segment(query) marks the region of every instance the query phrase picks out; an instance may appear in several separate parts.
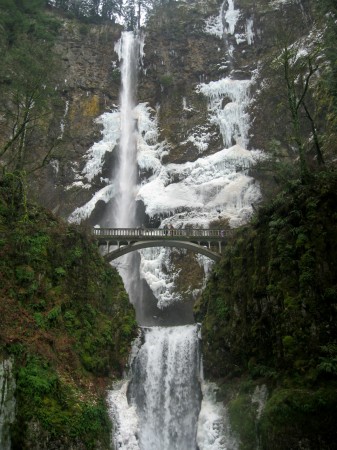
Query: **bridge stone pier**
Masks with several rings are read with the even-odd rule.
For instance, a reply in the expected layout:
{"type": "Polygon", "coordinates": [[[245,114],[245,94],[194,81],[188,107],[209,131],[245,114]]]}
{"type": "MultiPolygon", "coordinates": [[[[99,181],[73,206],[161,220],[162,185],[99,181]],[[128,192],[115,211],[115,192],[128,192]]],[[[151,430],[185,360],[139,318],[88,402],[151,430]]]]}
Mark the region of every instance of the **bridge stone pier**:
{"type": "Polygon", "coordinates": [[[185,248],[204,255],[215,261],[220,261],[222,245],[228,240],[231,235],[231,230],[201,229],[194,229],[190,228],[182,229],[166,229],[162,228],[158,229],[146,228],[94,228],[93,230],[93,235],[97,241],[99,246],[104,246],[106,250],[104,256],[107,261],[111,261],[130,252],[144,248],[165,246],[168,247],[185,248]]]}

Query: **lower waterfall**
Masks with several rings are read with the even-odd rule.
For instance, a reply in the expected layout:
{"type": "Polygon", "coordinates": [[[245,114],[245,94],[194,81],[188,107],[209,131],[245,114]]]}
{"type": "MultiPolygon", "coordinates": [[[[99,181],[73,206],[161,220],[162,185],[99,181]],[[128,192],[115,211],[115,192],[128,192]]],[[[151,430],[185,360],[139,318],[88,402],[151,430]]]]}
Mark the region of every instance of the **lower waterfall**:
{"type": "Polygon", "coordinates": [[[129,450],[237,450],[236,442],[230,437],[229,426],[225,424],[227,417],[223,406],[215,401],[214,390],[210,385],[206,386],[202,379],[199,325],[184,325],[186,326],[142,328],[140,336],[134,346],[132,357],[130,379],[109,392],[110,411],[115,425],[113,440],[116,449],[129,450]]]}
{"type": "Polygon", "coordinates": [[[145,341],[133,363],[133,377],[130,383],[128,393],[131,403],[136,404],[139,417],[140,430],[139,434],[140,448],[145,450],[191,450],[197,448],[192,442],[196,442],[197,424],[201,398],[199,376],[200,359],[197,330],[196,326],[177,327],[145,329],[145,341]]]}

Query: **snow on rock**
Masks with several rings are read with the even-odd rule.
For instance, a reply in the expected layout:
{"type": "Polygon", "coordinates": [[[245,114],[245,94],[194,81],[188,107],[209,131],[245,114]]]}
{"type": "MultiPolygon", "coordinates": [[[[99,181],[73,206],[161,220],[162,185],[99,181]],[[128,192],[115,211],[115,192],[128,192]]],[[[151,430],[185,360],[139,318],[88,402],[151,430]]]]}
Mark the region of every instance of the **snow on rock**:
{"type": "Polygon", "coordinates": [[[103,201],[106,203],[113,198],[115,190],[114,185],[110,184],[110,185],[106,186],[99,191],[95,193],[91,200],[84,205],[75,209],[68,219],[69,223],[79,223],[83,220],[88,219],[93,212],[98,201],[103,201]]]}
{"type": "Polygon", "coordinates": [[[180,143],[181,146],[186,145],[190,143],[194,146],[199,154],[201,154],[208,150],[209,144],[214,136],[214,133],[209,132],[209,127],[208,127],[204,125],[201,125],[194,128],[191,133],[186,140],[180,143]]]}
{"type": "Polygon", "coordinates": [[[120,115],[119,111],[114,111],[109,113],[105,113],[98,118],[96,122],[103,125],[103,132],[102,130],[103,137],[101,141],[95,144],[90,148],[85,156],[86,162],[85,166],[82,171],[82,174],[90,183],[95,176],[101,173],[105,155],[108,152],[112,152],[114,148],[115,148],[120,137],[120,115]]]}
{"type": "Polygon", "coordinates": [[[222,20],[223,14],[223,6],[225,2],[224,2],[220,10],[220,12],[218,16],[212,16],[207,19],[205,23],[204,32],[207,34],[213,35],[217,37],[222,38],[224,33],[223,22],[223,18],[222,20]]]}
{"type": "Polygon", "coordinates": [[[197,92],[201,93],[207,97],[209,102],[210,123],[215,124],[219,127],[223,140],[225,146],[230,147],[234,141],[246,147],[248,143],[249,117],[245,111],[250,101],[249,90],[252,80],[234,80],[229,77],[207,83],[202,83],[197,86],[197,92]]]}
{"type": "Polygon", "coordinates": [[[149,216],[162,215],[171,215],[170,220],[175,222],[176,226],[183,226],[187,224],[196,224],[207,227],[209,222],[217,218],[219,209],[231,221],[233,226],[237,225],[246,219],[247,215],[251,210],[251,204],[257,201],[260,197],[259,188],[247,174],[243,171],[251,166],[259,152],[250,152],[237,145],[228,149],[224,149],[212,155],[182,164],[170,164],[163,166],[157,176],[147,183],[141,186],[138,192],[138,199],[144,201],[146,212],[149,216]]]}
{"type": "Polygon", "coordinates": [[[283,5],[285,5],[290,4],[294,2],[294,0],[273,0],[270,2],[270,6],[276,9],[278,9],[283,5]]]}
{"type": "Polygon", "coordinates": [[[158,142],[159,134],[157,114],[154,115],[155,111],[145,103],[140,103],[135,107],[138,124],[138,137],[137,141],[138,157],[138,165],[141,170],[151,170],[155,173],[159,172],[162,166],[161,161],[164,155],[168,154],[169,148],[166,142],[158,142]]]}
{"type": "Polygon", "coordinates": [[[172,265],[170,259],[171,250],[164,247],[144,249],[140,251],[141,256],[140,273],[141,278],[145,279],[152,291],[158,301],[157,306],[161,309],[165,308],[173,303],[181,300],[181,295],[175,292],[175,280],[179,273],[173,271],[172,265]]]}

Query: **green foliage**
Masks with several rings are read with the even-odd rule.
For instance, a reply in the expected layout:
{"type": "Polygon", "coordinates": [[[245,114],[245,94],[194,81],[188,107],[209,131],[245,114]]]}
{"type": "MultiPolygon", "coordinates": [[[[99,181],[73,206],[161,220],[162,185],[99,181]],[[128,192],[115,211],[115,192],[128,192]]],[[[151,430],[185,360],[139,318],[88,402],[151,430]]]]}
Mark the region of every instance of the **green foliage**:
{"type": "Polygon", "coordinates": [[[196,319],[202,323],[204,368],[207,378],[233,380],[240,376],[244,383],[247,376],[254,380],[263,379],[273,394],[255,431],[249,416],[249,401],[239,392],[231,401],[233,428],[240,435],[240,413],[243,420],[241,442],[242,448],[250,448],[248,442],[256,442],[252,437],[256,430],[261,438],[261,450],[281,450],[298,448],[298,442],[310,442],[311,448],[329,448],[330,443],[336,441],[334,422],[337,416],[335,383],[337,372],[337,314],[335,306],[337,294],[337,224],[336,219],[337,189],[337,176],[335,172],[322,172],[314,177],[310,184],[292,183],[271,202],[260,209],[252,225],[239,229],[225,248],[221,262],[216,266],[196,307],[196,319]]]}
{"type": "Polygon", "coordinates": [[[51,325],[55,324],[56,320],[61,316],[61,307],[58,305],[57,305],[49,311],[46,317],[46,318],[50,325],[51,325]]]}
{"type": "Polygon", "coordinates": [[[255,450],[257,442],[255,426],[256,416],[256,409],[251,400],[251,395],[240,393],[237,397],[229,402],[227,406],[231,427],[239,442],[239,450],[255,450]]]}
{"type": "MultiPolygon", "coordinates": [[[[55,77],[58,68],[53,50],[53,42],[58,30],[59,24],[44,11],[45,1],[28,1],[16,2],[9,0],[5,0],[5,4],[0,6],[0,49],[3,56],[0,71],[0,92],[2,99],[0,110],[2,117],[2,140],[0,150],[1,166],[9,170],[17,170],[22,171],[24,167],[30,171],[42,165],[49,156],[52,149],[48,150],[50,142],[46,144],[47,138],[48,116],[57,102],[57,94],[55,90],[55,77]],[[28,150],[34,147],[35,153],[28,150]]],[[[53,137],[49,135],[48,139],[53,137]]]]}
{"type": "MultiPolygon", "coordinates": [[[[86,448],[91,449],[95,448],[95,443],[99,440],[109,447],[110,423],[106,408],[102,399],[95,401],[85,398],[85,394],[73,385],[68,384],[60,378],[55,370],[50,364],[35,356],[28,356],[26,364],[18,368],[17,379],[17,396],[21,406],[18,411],[18,421],[16,426],[20,427],[28,421],[38,419],[43,426],[52,436],[62,440],[64,433],[72,438],[81,439],[86,448]]],[[[14,432],[14,445],[21,441],[19,436],[14,432]]]]}
{"type": "Polygon", "coordinates": [[[22,36],[29,35],[30,38],[35,39],[50,40],[57,31],[59,24],[49,15],[45,14],[44,8],[45,4],[45,0],[21,0],[21,2],[9,0],[2,0],[0,8],[0,30],[3,45],[6,45],[10,47],[14,46],[22,36]]]}
{"type": "Polygon", "coordinates": [[[320,362],[317,367],[318,371],[320,372],[329,374],[333,375],[337,375],[337,344],[333,343],[329,343],[329,344],[321,347],[322,353],[323,351],[324,356],[320,357],[320,362]]]}
{"type": "Polygon", "coordinates": [[[60,278],[61,278],[65,276],[67,272],[66,271],[63,267],[59,267],[55,268],[55,273],[59,279],[60,278]]]}
{"type": "Polygon", "coordinates": [[[254,362],[250,361],[248,364],[248,368],[250,376],[254,379],[261,378],[266,378],[270,380],[278,380],[276,379],[280,376],[279,375],[278,371],[274,368],[269,367],[262,364],[257,364],[254,362]]]}
{"type": "Polygon", "coordinates": [[[13,441],[17,448],[24,448],[27,428],[30,422],[38,423],[50,438],[50,443],[55,439],[61,439],[65,448],[75,441],[87,448],[97,448],[97,442],[104,448],[109,448],[110,428],[105,406],[101,400],[105,390],[107,378],[121,376],[137,326],[134,312],[117,271],[104,261],[91,238],[74,226],[70,226],[54,217],[48,212],[33,204],[21,209],[24,193],[18,186],[16,177],[6,175],[0,182],[0,228],[3,244],[0,248],[0,315],[2,319],[0,330],[0,341],[6,353],[16,355],[18,376],[17,423],[13,430],[13,441]],[[101,382],[95,383],[99,376],[101,382]]]}
{"type": "Polygon", "coordinates": [[[160,84],[165,88],[168,88],[174,84],[174,80],[172,75],[170,74],[163,74],[159,79],[160,84]]]}
{"type": "Polygon", "coordinates": [[[31,281],[35,279],[35,274],[33,269],[32,268],[32,267],[24,265],[25,266],[18,266],[15,271],[16,273],[16,277],[19,283],[26,284],[31,282],[31,281]]]}
{"type": "Polygon", "coordinates": [[[35,320],[38,327],[42,329],[45,329],[46,325],[45,321],[44,316],[42,313],[38,312],[36,314],[35,312],[33,316],[35,320]]]}
{"type": "Polygon", "coordinates": [[[75,17],[85,23],[90,22],[99,22],[107,20],[114,20],[119,15],[126,15],[125,6],[121,0],[89,0],[83,1],[61,0],[57,0],[53,1],[47,1],[53,6],[65,13],[70,17],[75,17]]]}
{"type": "Polygon", "coordinates": [[[56,374],[45,364],[36,357],[29,357],[26,366],[20,368],[18,372],[18,379],[17,383],[20,394],[24,393],[26,397],[33,401],[36,404],[40,404],[44,396],[51,393],[56,389],[58,380],[56,374]]]}
{"type": "Polygon", "coordinates": [[[336,407],[337,403],[337,396],[335,386],[318,389],[314,391],[302,389],[278,389],[274,391],[263,412],[259,426],[260,436],[263,450],[271,448],[278,450],[289,450],[294,448],[298,448],[298,442],[304,440],[311,443],[312,448],[329,448],[329,443],[335,442],[336,437],[335,420],[337,411],[336,407]]]}

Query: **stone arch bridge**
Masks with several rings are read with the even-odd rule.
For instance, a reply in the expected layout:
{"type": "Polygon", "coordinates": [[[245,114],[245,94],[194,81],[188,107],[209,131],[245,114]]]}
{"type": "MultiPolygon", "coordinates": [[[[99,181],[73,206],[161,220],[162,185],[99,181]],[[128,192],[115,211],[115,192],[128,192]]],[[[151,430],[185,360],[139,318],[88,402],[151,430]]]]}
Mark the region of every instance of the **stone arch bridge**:
{"type": "Polygon", "coordinates": [[[165,246],[169,247],[184,248],[204,255],[215,261],[219,261],[221,257],[221,248],[231,235],[231,230],[201,229],[194,229],[190,228],[182,229],[170,229],[166,230],[162,228],[158,229],[146,228],[95,228],[93,230],[93,235],[97,241],[99,246],[105,246],[106,250],[104,257],[107,261],[111,261],[130,252],[144,248],[165,246]]]}

